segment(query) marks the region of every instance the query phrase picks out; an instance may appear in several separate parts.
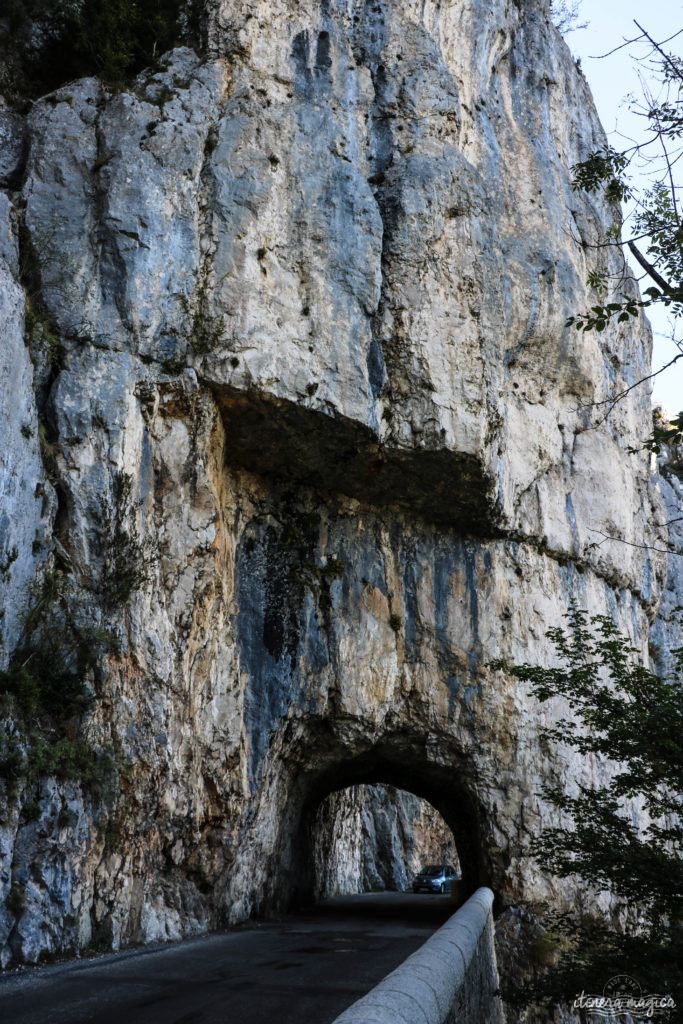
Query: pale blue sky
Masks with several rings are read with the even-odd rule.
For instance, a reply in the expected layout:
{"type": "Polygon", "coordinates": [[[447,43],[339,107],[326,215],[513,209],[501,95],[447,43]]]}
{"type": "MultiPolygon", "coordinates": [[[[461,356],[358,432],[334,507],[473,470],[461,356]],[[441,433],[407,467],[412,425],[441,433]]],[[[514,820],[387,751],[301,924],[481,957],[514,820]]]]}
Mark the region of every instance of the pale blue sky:
{"type": "MultiPolygon", "coordinates": [[[[641,119],[629,112],[628,94],[642,95],[637,69],[630,54],[642,56],[647,52],[643,46],[625,48],[603,59],[595,58],[638,34],[634,18],[659,42],[683,27],[683,4],[677,0],[651,0],[647,3],[634,0],[583,0],[580,10],[580,20],[590,22],[587,28],[569,33],[566,38],[574,54],[580,58],[582,67],[592,90],[600,117],[614,147],[621,150],[629,144],[622,136],[642,136],[641,119]]],[[[683,409],[683,365],[682,361],[654,380],[654,400],[661,402],[675,413],[683,409]]],[[[655,333],[655,351],[652,368],[659,367],[678,351],[670,340],[669,319],[665,312],[657,310],[650,317],[655,333]]],[[[683,34],[668,45],[673,51],[683,56],[683,34]]],[[[683,335],[683,320],[677,326],[678,336],[683,335]]]]}

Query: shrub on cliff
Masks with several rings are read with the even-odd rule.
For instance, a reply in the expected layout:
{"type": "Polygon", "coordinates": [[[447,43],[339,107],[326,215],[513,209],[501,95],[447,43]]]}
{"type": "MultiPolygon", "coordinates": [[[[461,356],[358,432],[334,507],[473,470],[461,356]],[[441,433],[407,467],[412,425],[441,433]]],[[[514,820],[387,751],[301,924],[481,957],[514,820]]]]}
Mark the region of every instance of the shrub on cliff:
{"type": "Polygon", "coordinates": [[[24,798],[30,794],[32,786],[44,777],[75,780],[91,792],[100,793],[113,778],[116,766],[113,748],[94,746],[82,733],[83,718],[94,704],[94,695],[89,683],[104,656],[119,653],[116,638],[105,630],[88,623],[73,604],[68,582],[61,572],[53,570],[46,573],[42,584],[35,593],[20,645],[13,655],[6,670],[0,670],[0,775],[11,798],[15,798],[20,785],[24,787],[24,798]]]}
{"type": "Polygon", "coordinates": [[[120,471],[114,474],[111,502],[105,499],[95,517],[99,527],[103,552],[103,562],[98,588],[103,602],[108,609],[119,607],[127,602],[133,593],[149,580],[151,569],[156,559],[152,539],[141,540],[136,522],[136,506],[133,498],[132,479],[129,474],[120,471]]]}
{"type": "Polygon", "coordinates": [[[67,81],[89,75],[96,75],[109,84],[119,85],[144,68],[153,64],[167,50],[184,38],[190,42],[197,33],[199,4],[182,0],[6,0],[0,20],[0,56],[4,66],[0,75],[0,90],[15,97],[43,95],[67,81]]]}
{"type": "Polygon", "coordinates": [[[541,793],[559,813],[560,823],[544,829],[533,844],[533,853],[545,870],[561,878],[580,877],[587,885],[588,901],[581,913],[554,914],[551,923],[555,952],[552,965],[518,996],[527,1001],[572,1002],[582,992],[600,994],[608,981],[618,975],[633,975],[647,993],[672,993],[678,1004],[678,1020],[683,1010],[683,826],[680,815],[683,786],[683,648],[673,652],[678,678],[663,679],[641,665],[638,653],[606,616],[589,617],[572,607],[566,629],[552,629],[547,634],[559,655],[560,667],[550,668],[525,665],[508,668],[512,675],[529,684],[542,704],[556,697],[564,698],[572,712],[542,731],[543,740],[575,749],[583,757],[613,762],[616,768],[609,784],[579,785],[575,796],[567,792],[564,780],[546,783],[541,793]],[[609,922],[592,911],[591,894],[610,892],[613,909],[609,922]],[[644,827],[637,827],[628,802],[636,800],[644,827]]]}

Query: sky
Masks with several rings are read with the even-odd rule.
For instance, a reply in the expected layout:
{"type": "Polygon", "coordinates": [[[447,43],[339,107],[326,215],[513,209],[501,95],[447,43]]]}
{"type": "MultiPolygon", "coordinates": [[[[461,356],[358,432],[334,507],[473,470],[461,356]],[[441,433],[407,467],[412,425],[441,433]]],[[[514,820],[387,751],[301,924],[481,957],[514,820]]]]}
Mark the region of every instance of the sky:
{"type": "MultiPolygon", "coordinates": [[[[661,41],[683,27],[683,4],[677,0],[651,0],[646,4],[638,0],[582,0],[579,10],[579,23],[588,22],[588,27],[568,33],[565,38],[575,56],[580,58],[582,69],[590,85],[601,120],[615,150],[625,149],[629,143],[623,136],[643,137],[642,119],[629,110],[628,95],[641,96],[638,68],[633,62],[633,54],[643,56],[646,52],[642,45],[624,48],[600,60],[601,55],[639,34],[634,19],[657,41],[661,41]]],[[[683,359],[655,378],[653,400],[662,404],[675,414],[683,409],[683,359]]],[[[672,332],[669,315],[662,309],[654,309],[649,314],[655,335],[653,370],[661,366],[679,351],[670,340],[672,332]]],[[[683,57],[683,34],[668,45],[672,51],[683,57]]],[[[683,336],[683,319],[676,328],[679,336],[683,336]]],[[[645,288],[650,282],[643,281],[640,287],[645,288]]]]}

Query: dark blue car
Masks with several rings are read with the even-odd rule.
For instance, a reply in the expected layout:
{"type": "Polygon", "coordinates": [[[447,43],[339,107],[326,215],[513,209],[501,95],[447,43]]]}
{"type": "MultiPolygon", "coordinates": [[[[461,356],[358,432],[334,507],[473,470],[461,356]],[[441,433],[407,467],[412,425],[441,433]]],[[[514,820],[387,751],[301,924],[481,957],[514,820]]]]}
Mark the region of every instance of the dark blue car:
{"type": "Polygon", "coordinates": [[[448,865],[428,865],[422,869],[416,876],[412,884],[413,892],[417,893],[420,892],[441,893],[450,892],[452,882],[456,881],[458,876],[453,868],[448,865]]]}

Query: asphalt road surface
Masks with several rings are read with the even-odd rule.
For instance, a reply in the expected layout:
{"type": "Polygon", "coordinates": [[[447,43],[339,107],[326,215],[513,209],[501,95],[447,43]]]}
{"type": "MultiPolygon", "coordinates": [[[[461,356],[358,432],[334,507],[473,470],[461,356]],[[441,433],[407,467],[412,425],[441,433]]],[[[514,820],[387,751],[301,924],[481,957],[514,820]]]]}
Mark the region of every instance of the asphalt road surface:
{"type": "Polygon", "coordinates": [[[276,922],[252,923],[226,932],[173,945],[146,947],[134,951],[36,968],[0,977],[0,1023],[5,1024],[287,1024],[327,1024],[411,954],[448,918],[455,908],[447,896],[385,893],[337,898],[321,904],[305,915],[287,916],[276,922]]]}

